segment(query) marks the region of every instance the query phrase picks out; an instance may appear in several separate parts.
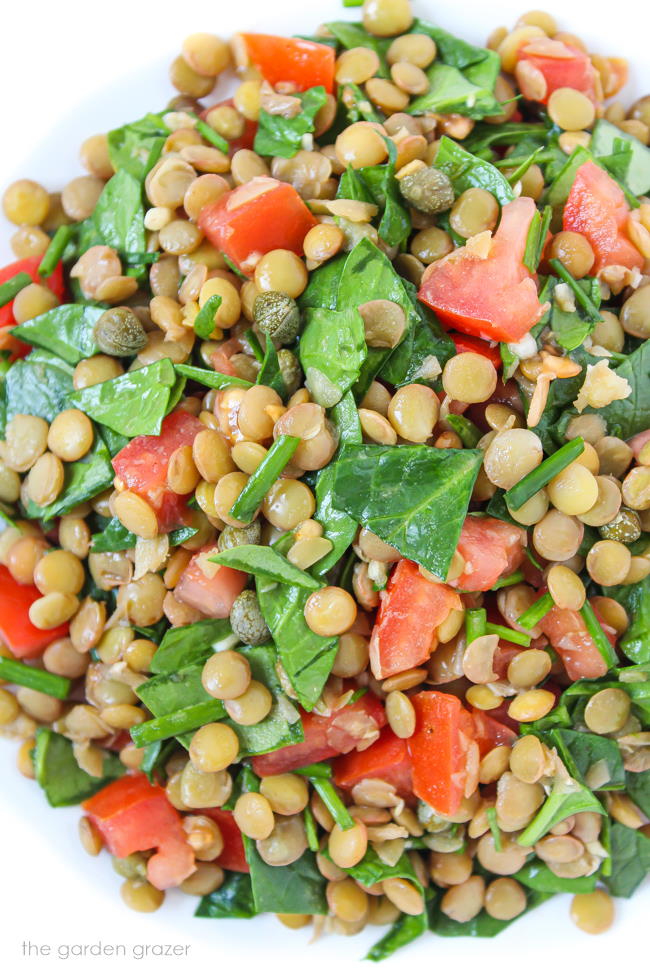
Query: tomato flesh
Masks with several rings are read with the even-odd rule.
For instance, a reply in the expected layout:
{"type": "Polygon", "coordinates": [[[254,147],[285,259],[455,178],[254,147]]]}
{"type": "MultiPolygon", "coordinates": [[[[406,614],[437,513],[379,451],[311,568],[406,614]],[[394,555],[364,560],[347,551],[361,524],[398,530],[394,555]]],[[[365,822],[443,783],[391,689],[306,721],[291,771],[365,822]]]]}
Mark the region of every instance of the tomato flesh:
{"type": "Polygon", "coordinates": [[[330,46],[298,38],[288,38],[279,36],[253,33],[240,34],[244,42],[251,62],[261,73],[266,81],[275,87],[279,84],[292,86],[294,90],[303,91],[316,86],[324,86],[327,92],[332,93],[334,84],[335,51],[330,46]]]}
{"type": "Polygon", "coordinates": [[[232,568],[209,562],[209,556],[219,554],[216,545],[206,545],[194,555],[183,572],[173,594],[180,600],[198,610],[209,618],[225,619],[229,616],[234,602],[245,586],[248,580],[248,574],[232,568]]]}
{"type": "MultiPolygon", "coordinates": [[[[33,283],[45,284],[57,297],[62,302],[65,295],[65,288],[62,261],[57,264],[51,276],[43,280],[38,274],[38,270],[42,257],[38,256],[18,260],[0,269],[0,284],[4,283],[19,273],[25,273],[29,275],[33,283]]],[[[0,308],[0,350],[10,350],[12,359],[25,356],[31,347],[16,337],[10,334],[10,329],[17,324],[13,312],[13,300],[0,308]]]]}
{"type": "Polygon", "coordinates": [[[250,873],[250,869],[246,860],[242,835],[236,823],[232,812],[215,807],[200,810],[200,814],[209,816],[219,827],[224,843],[223,852],[213,861],[226,870],[250,873]]]}
{"type": "Polygon", "coordinates": [[[545,96],[538,101],[546,105],[551,94],[559,88],[567,87],[577,90],[586,95],[596,104],[597,102],[595,85],[596,73],[589,57],[586,53],[573,46],[548,38],[535,38],[521,49],[518,54],[518,61],[526,61],[542,73],[546,82],[547,90],[545,96]]]}
{"type": "Polygon", "coordinates": [[[644,262],[643,257],[626,236],[625,229],[630,211],[623,192],[616,182],[599,166],[590,160],[578,167],[563,213],[563,230],[583,234],[590,243],[596,259],[589,274],[595,275],[606,266],[619,265],[630,269],[641,268],[644,262]]]}
{"type": "MultiPolygon", "coordinates": [[[[596,646],[580,613],[574,610],[554,606],[542,620],[540,624],[555,651],[560,655],[568,676],[572,681],[583,679],[593,679],[604,676],[609,668],[596,646]]],[[[608,628],[603,629],[614,647],[615,640],[608,628]]]]}
{"type": "Polygon", "coordinates": [[[34,602],[42,597],[42,593],[33,585],[24,585],[17,583],[6,566],[0,565],[0,637],[17,659],[27,659],[40,656],[50,643],[67,635],[70,626],[66,623],[52,629],[44,630],[36,628],[29,619],[28,610],[34,602]]]}
{"type": "Polygon", "coordinates": [[[487,712],[472,708],[471,713],[475,729],[474,738],[479,748],[479,752],[482,757],[494,748],[503,745],[512,745],[517,737],[515,732],[512,728],[507,726],[487,712]]]}
{"type": "Polygon", "coordinates": [[[377,741],[363,751],[353,751],[336,759],[333,764],[334,780],[338,787],[348,790],[364,779],[370,778],[379,779],[393,785],[397,793],[407,800],[413,796],[411,761],[406,740],[397,737],[390,728],[385,727],[377,741]]]}
{"type": "Polygon", "coordinates": [[[471,352],[481,355],[490,360],[497,370],[501,370],[502,366],[502,362],[499,347],[492,345],[481,339],[459,333],[448,333],[453,342],[456,350],[456,354],[471,352]]]}
{"type": "Polygon", "coordinates": [[[431,806],[440,814],[449,816],[456,813],[462,801],[467,777],[466,764],[469,747],[473,740],[474,726],[471,715],[465,710],[456,696],[436,691],[423,691],[410,698],[416,713],[416,727],[414,735],[408,741],[408,749],[411,756],[413,772],[413,790],[416,796],[431,806]]]}
{"type": "Polygon", "coordinates": [[[490,341],[517,342],[541,319],[544,309],[538,298],[536,280],[523,263],[527,234],[536,209],[533,199],[522,197],[504,205],[499,226],[492,239],[492,246],[488,257],[483,258],[463,247],[429,266],[423,275],[419,299],[433,309],[444,324],[461,332],[490,341]]]}
{"type": "Polygon", "coordinates": [[[465,561],[465,567],[463,573],[454,583],[458,588],[474,592],[490,590],[501,576],[506,576],[515,571],[524,560],[525,531],[518,527],[494,518],[480,518],[470,515],[465,520],[457,547],[458,551],[465,561]]]}

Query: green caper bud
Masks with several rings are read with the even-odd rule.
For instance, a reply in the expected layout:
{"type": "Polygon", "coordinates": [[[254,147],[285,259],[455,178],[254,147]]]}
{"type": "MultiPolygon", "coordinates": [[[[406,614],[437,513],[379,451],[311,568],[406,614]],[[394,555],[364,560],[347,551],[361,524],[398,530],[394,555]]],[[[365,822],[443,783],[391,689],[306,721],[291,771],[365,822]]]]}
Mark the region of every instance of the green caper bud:
{"type": "Polygon", "coordinates": [[[101,315],[94,326],[93,335],[96,344],[101,352],[111,356],[124,357],[136,355],[147,343],[146,333],[138,317],[130,308],[118,306],[107,310],[101,315]]]}
{"type": "Polygon", "coordinates": [[[146,879],[146,872],[147,862],[144,856],[140,853],[134,853],[122,858],[112,856],[112,867],[117,874],[128,879],[146,879]]]}
{"type": "Polygon", "coordinates": [[[289,396],[293,395],[300,386],[302,382],[303,376],[298,358],[289,350],[281,348],[278,352],[278,362],[287,392],[289,396]]]}
{"type": "Polygon", "coordinates": [[[243,545],[252,544],[256,545],[261,543],[261,526],[259,521],[256,520],[247,525],[240,527],[226,526],[220,534],[217,544],[218,549],[220,552],[243,545]]]}
{"type": "Polygon", "coordinates": [[[230,623],[233,633],[243,643],[251,645],[258,645],[266,642],[272,637],[262,614],[256,594],[251,590],[245,590],[234,601],[230,614],[230,623]]]}
{"type": "Polygon", "coordinates": [[[602,538],[617,541],[626,544],[630,544],[638,540],[641,535],[642,531],[641,521],[637,512],[622,506],[615,518],[610,522],[599,528],[599,532],[602,538]]]}
{"type": "Polygon", "coordinates": [[[253,311],[254,320],[257,327],[271,339],[276,347],[289,344],[294,341],[299,332],[300,324],[299,310],[296,301],[289,296],[281,292],[268,291],[258,295],[254,302],[253,311]]]}
{"type": "Polygon", "coordinates": [[[455,196],[452,184],[447,175],[433,167],[421,167],[406,175],[398,182],[403,197],[412,207],[421,212],[429,214],[436,214],[449,209],[454,204],[455,196]]]}

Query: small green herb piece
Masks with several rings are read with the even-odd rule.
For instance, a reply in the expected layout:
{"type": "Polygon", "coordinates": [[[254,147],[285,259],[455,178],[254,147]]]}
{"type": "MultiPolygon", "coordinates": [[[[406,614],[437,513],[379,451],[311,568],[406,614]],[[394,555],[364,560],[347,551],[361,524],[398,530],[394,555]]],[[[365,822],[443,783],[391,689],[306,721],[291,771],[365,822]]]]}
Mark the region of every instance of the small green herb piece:
{"type": "Polygon", "coordinates": [[[332,771],[331,766],[324,762],[319,762],[298,768],[294,770],[295,774],[303,775],[310,778],[314,777],[325,778],[332,778],[332,771]]]}
{"type": "Polygon", "coordinates": [[[194,321],[193,326],[195,334],[200,338],[205,340],[209,339],[215,327],[215,317],[218,310],[222,303],[222,297],[217,294],[210,296],[198,313],[194,321]]]}
{"type": "Polygon", "coordinates": [[[514,186],[529,169],[537,161],[540,154],[544,151],[544,147],[540,146],[533,151],[530,155],[522,160],[516,167],[516,168],[512,174],[508,176],[508,180],[511,186],[514,186]]]}
{"type": "Polygon", "coordinates": [[[209,388],[220,389],[224,389],[233,386],[247,389],[252,387],[253,383],[235,376],[231,376],[207,369],[190,366],[183,364],[176,364],[175,369],[177,373],[189,379],[197,382],[209,388]]]}
{"type": "Polygon", "coordinates": [[[549,264],[553,269],[560,279],[570,287],[577,301],[593,322],[597,322],[601,321],[601,316],[599,310],[592,300],[579,285],[578,283],[564,266],[558,259],[550,259],[549,264]]]}
{"type": "Polygon", "coordinates": [[[312,812],[308,805],[303,811],[306,837],[309,849],[313,852],[318,852],[319,848],[319,843],[316,822],[312,812]]]}
{"type": "Polygon", "coordinates": [[[524,574],[521,570],[517,570],[512,574],[497,581],[490,591],[496,591],[500,589],[515,585],[526,580],[524,574]]]}
{"type": "Polygon", "coordinates": [[[208,142],[226,155],[229,151],[229,145],[227,141],[208,124],[201,119],[197,119],[195,126],[196,131],[208,142]]]}
{"type": "Polygon", "coordinates": [[[38,270],[38,275],[43,278],[49,277],[53,272],[56,266],[61,259],[68,244],[76,229],[75,224],[64,224],[57,229],[41,260],[38,270]]]}
{"type": "Polygon", "coordinates": [[[197,729],[207,723],[216,721],[225,715],[225,709],[221,701],[214,700],[191,705],[169,714],[151,719],[138,725],[134,725],[131,730],[131,737],[136,747],[141,748],[158,741],[174,737],[197,729]]]}
{"type": "Polygon", "coordinates": [[[582,454],[584,449],[584,440],[579,436],[564,445],[523,478],[505,493],[505,500],[509,508],[515,511],[520,508],[557,475],[582,454]]]}
{"type": "Polygon", "coordinates": [[[303,588],[314,591],[320,588],[322,583],[294,565],[278,552],[268,546],[262,545],[243,545],[231,548],[210,557],[209,561],[250,573],[275,582],[303,588]]]}
{"type": "Polygon", "coordinates": [[[586,599],[580,611],[581,616],[598,651],[610,668],[617,665],[617,657],[599,622],[589,601],[586,599]]]}
{"type": "Polygon", "coordinates": [[[493,806],[489,806],[486,814],[490,829],[494,842],[494,847],[497,853],[502,851],[501,832],[498,825],[497,820],[496,808],[493,806]]]}
{"type": "Polygon", "coordinates": [[[24,272],[20,272],[0,285],[0,308],[12,301],[21,290],[32,283],[30,275],[24,272]]]}
{"type": "Polygon", "coordinates": [[[261,363],[264,358],[264,351],[258,338],[252,328],[249,328],[244,334],[244,338],[248,342],[257,361],[261,363]]]}
{"type": "Polygon", "coordinates": [[[230,515],[239,521],[247,523],[253,519],[266,494],[282,472],[300,444],[299,438],[286,435],[282,435],[276,439],[259,466],[249,479],[245,487],[231,508],[230,515]]]}
{"type": "Polygon", "coordinates": [[[62,700],[66,699],[69,693],[71,683],[69,679],[35,667],[29,666],[17,660],[0,657],[0,678],[10,683],[17,684],[62,700]]]}
{"type": "Polygon", "coordinates": [[[536,626],[553,607],[555,603],[549,592],[538,599],[517,619],[517,623],[525,629],[529,630],[536,626]]]}
{"type": "Polygon", "coordinates": [[[553,213],[552,207],[546,206],[542,214],[536,211],[532,221],[528,232],[523,260],[524,264],[531,273],[536,273],[545,244],[553,213]]]}
{"type": "Polygon", "coordinates": [[[343,830],[347,830],[353,828],[355,823],[349,812],[330,781],[322,776],[313,776],[309,778],[313,787],[322,799],[324,804],[332,816],[339,827],[343,830]]]}
{"type": "Polygon", "coordinates": [[[457,414],[449,413],[446,418],[448,424],[459,437],[465,448],[475,448],[483,435],[477,426],[472,421],[465,417],[457,414]]]}
{"type": "Polygon", "coordinates": [[[485,609],[472,609],[467,611],[465,616],[466,632],[466,641],[468,645],[476,639],[486,634],[487,616],[485,609]]]}
{"type": "Polygon", "coordinates": [[[486,629],[486,634],[496,635],[500,638],[521,646],[529,647],[531,642],[531,637],[507,627],[487,622],[486,629]]]}

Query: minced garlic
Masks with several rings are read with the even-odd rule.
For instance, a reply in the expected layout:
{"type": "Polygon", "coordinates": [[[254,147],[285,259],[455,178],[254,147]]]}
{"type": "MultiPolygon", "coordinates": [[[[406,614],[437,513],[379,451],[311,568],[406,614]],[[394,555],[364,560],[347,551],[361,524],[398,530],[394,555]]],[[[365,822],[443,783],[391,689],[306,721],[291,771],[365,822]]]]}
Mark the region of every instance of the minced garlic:
{"type": "Polygon", "coordinates": [[[598,409],[602,408],[617,400],[624,399],[630,395],[632,390],[627,380],[614,372],[606,361],[602,360],[594,366],[588,365],[586,378],[573,405],[581,413],[587,406],[598,409]]]}

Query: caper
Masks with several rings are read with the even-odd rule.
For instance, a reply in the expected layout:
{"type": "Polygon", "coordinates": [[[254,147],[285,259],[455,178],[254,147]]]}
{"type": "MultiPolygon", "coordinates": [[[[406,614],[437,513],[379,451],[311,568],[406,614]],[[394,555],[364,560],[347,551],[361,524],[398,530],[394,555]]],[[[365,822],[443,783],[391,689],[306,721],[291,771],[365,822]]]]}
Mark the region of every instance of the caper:
{"type": "Polygon", "coordinates": [[[256,594],[251,590],[245,590],[234,601],[230,615],[230,623],[233,632],[243,644],[258,645],[267,642],[271,635],[262,614],[256,594]]]}
{"type": "Polygon", "coordinates": [[[253,308],[253,314],[256,326],[263,332],[270,337],[276,347],[289,344],[294,341],[299,332],[300,324],[299,310],[295,300],[282,292],[266,291],[256,297],[253,308]]]}
{"type": "Polygon", "coordinates": [[[411,173],[407,174],[400,180],[399,184],[402,195],[407,202],[416,209],[427,214],[435,214],[449,209],[454,204],[455,196],[452,184],[447,175],[433,167],[421,167],[411,173]]]}
{"type": "Polygon", "coordinates": [[[112,866],[115,872],[119,875],[128,879],[134,879],[138,878],[142,879],[146,878],[146,861],[141,853],[133,853],[123,858],[119,858],[115,856],[112,857],[112,866]]]}
{"type": "Polygon", "coordinates": [[[278,361],[280,369],[288,395],[291,396],[301,385],[303,374],[297,357],[289,350],[281,348],[278,352],[278,361]]]}
{"type": "Polygon", "coordinates": [[[630,544],[638,540],[641,535],[642,530],[639,515],[634,511],[626,507],[622,507],[614,519],[605,525],[599,528],[599,532],[602,538],[617,541],[626,544],[630,544]]]}
{"type": "Polygon", "coordinates": [[[261,540],[261,526],[259,521],[256,520],[247,525],[240,527],[226,526],[221,533],[218,540],[217,545],[219,551],[223,551],[243,545],[252,544],[258,545],[261,540]]]}
{"type": "Polygon", "coordinates": [[[147,337],[144,329],[138,317],[130,308],[118,306],[105,311],[96,322],[93,332],[94,339],[100,351],[108,355],[123,357],[136,355],[147,343],[147,337]]]}

